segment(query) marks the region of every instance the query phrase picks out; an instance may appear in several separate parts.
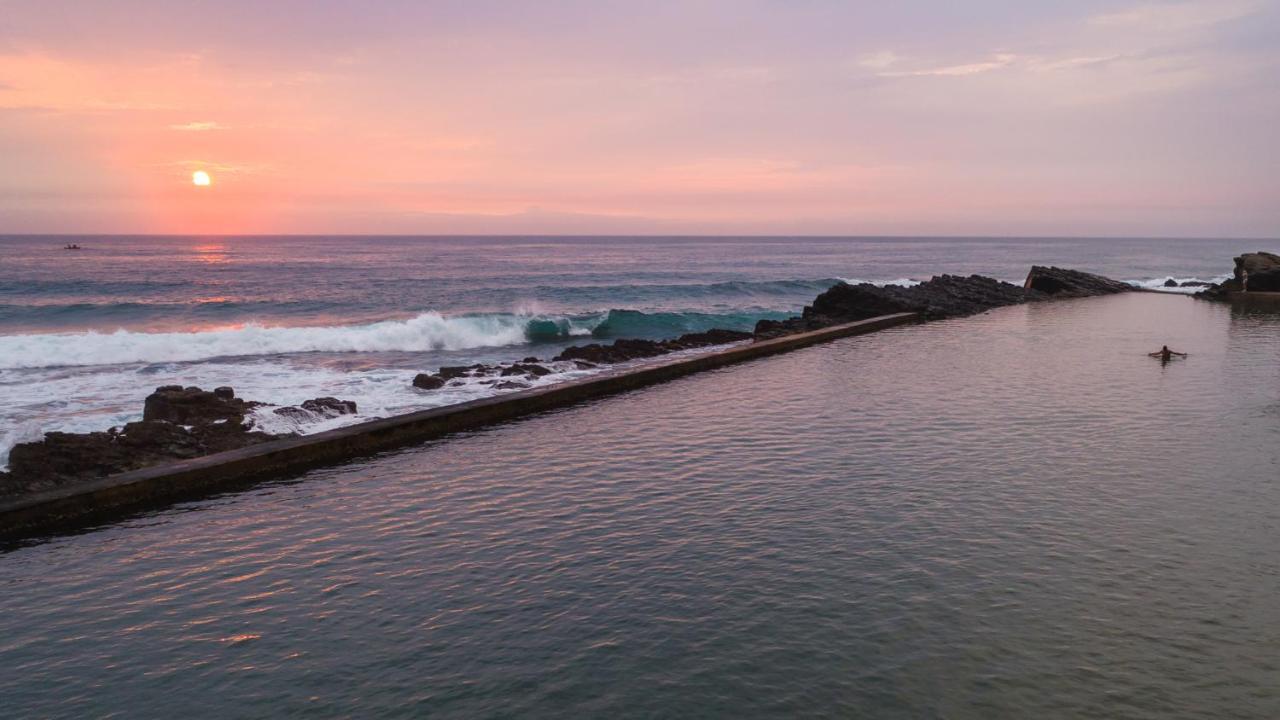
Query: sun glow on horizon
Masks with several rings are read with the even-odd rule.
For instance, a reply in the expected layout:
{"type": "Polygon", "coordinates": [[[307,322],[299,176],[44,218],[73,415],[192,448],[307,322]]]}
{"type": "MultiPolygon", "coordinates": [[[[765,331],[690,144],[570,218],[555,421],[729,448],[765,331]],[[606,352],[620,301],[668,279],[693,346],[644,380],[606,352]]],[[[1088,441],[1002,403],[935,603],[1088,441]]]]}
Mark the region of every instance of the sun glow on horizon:
{"type": "Polygon", "coordinates": [[[192,184],[199,187],[206,187],[211,185],[211,178],[207,172],[202,170],[197,170],[192,173],[192,184]]]}

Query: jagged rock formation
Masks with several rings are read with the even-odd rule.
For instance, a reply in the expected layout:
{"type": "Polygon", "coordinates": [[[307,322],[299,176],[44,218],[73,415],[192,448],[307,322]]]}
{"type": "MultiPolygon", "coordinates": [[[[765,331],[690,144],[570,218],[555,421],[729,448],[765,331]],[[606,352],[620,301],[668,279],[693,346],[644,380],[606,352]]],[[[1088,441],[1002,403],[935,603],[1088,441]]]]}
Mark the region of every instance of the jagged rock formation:
{"type": "MultiPolygon", "coordinates": [[[[654,357],[678,351],[731,343],[753,339],[752,333],[719,329],[687,334],[668,340],[621,339],[609,344],[594,343],[586,345],[568,347],[548,363],[574,363],[569,369],[593,369],[600,365],[654,357]]],[[[444,366],[435,373],[420,373],[413,380],[414,387],[426,390],[441,389],[456,379],[476,379],[497,389],[520,389],[531,387],[527,381],[557,372],[535,357],[528,357],[519,362],[503,365],[444,366]]]]}
{"type": "Polygon", "coordinates": [[[274,414],[299,420],[330,419],[344,415],[357,413],[357,406],[354,401],[343,400],[328,396],[304,401],[300,407],[288,406],[273,409],[274,414]]]}
{"type": "Polygon", "coordinates": [[[721,329],[713,329],[705,332],[684,334],[675,339],[658,341],[620,339],[611,344],[591,344],[566,348],[555,360],[583,361],[594,364],[615,363],[658,356],[673,352],[749,340],[753,337],[752,333],[721,329]]]}
{"type": "Polygon", "coordinates": [[[894,285],[880,286],[865,283],[856,285],[838,284],[817,297],[812,305],[806,307],[800,317],[782,321],[760,321],[754,333],[759,340],[895,313],[918,312],[927,320],[971,315],[995,308],[1056,297],[1084,297],[1136,290],[1128,284],[1083,272],[1034,265],[1022,287],[979,275],[962,276],[942,275],[912,287],[894,285]]]}
{"type": "Polygon", "coordinates": [[[1260,251],[1255,253],[1246,253],[1234,258],[1235,265],[1232,278],[1197,294],[1196,296],[1211,299],[1225,299],[1229,293],[1245,290],[1249,292],[1280,292],[1280,256],[1269,252],[1260,251]],[[1246,289],[1244,282],[1246,272],[1248,280],[1246,289]]]}
{"type": "MultiPolygon", "coordinates": [[[[288,436],[254,430],[246,413],[264,404],[236,398],[233,388],[221,387],[212,391],[174,385],[160,387],[145,399],[143,420],[101,432],[79,433],[49,432],[39,441],[16,444],[9,453],[9,472],[0,474],[0,496],[37,492],[162,463],[176,461],[249,446],[288,436]]],[[[276,408],[275,412],[284,416],[297,415],[308,419],[330,417],[357,412],[355,402],[326,397],[306,401],[299,407],[276,408]]]]}
{"type": "MultiPolygon", "coordinates": [[[[569,347],[548,363],[563,365],[554,369],[533,356],[514,364],[441,367],[436,373],[418,374],[413,386],[432,391],[460,379],[474,379],[500,390],[530,388],[534,380],[565,368],[594,368],[601,364],[651,358],[678,351],[773,337],[899,312],[918,312],[926,320],[974,314],[999,307],[1059,297],[1080,297],[1134,291],[1129,285],[1095,275],[1051,267],[1036,266],[1022,287],[985,277],[942,275],[913,287],[838,284],[819,295],[801,316],[784,321],[760,321],[754,333],[715,329],[667,340],[622,339],[612,343],[569,347]]],[[[210,391],[173,385],[161,387],[144,401],[144,420],[101,433],[47,433],[44,440],[16,445],[10,452],[10,473],[0,473],[0,495],[29,493],[161,463],[243,447],[283,437],[253,430],[245,415],[262,404],[236,398],[233,388],[223,387],[210,391]]],[[[296,407],[275,408],[275,414],[301,419],[332,418],[357,412],[355,403],[330,397],[309,400],[296,407]]],[[[1280,256],[1261,253],[1237,258],[1237,276],[1248,269],[1251,289],[1280,281],[1280,256]]]]}
{"type": "Polygon", "coordinates": [[[1139,290],[1130,284],[1093,274],[1054,267],[1032,266],[1024,285],[1026,289],[1040,292],[1052,297],[1088,297],[1135,291],[1139,290]]]}

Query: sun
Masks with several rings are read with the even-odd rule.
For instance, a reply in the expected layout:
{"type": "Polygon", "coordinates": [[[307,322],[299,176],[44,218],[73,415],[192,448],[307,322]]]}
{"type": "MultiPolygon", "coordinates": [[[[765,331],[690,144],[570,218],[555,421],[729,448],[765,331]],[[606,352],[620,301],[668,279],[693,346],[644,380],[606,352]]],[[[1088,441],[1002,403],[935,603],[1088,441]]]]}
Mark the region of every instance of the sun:
{"type": "Polygon", "coordinates": [[[202,170],[197,170],[192,173],[192,181],[193,185],[203,187],[211,185],[211,179],[208,173],[202,170]]]}

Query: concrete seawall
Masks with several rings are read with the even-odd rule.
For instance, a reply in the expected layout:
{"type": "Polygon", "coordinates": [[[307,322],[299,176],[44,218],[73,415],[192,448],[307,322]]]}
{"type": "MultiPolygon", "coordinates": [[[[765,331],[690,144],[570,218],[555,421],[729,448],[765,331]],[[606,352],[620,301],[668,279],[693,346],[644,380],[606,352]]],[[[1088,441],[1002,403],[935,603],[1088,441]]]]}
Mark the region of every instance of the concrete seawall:
{"type": "Polygon", "coordinates": [[[294,473],[509,420],[670,380],[678,377],[788,351],[844,337],[859,335],[920,320],[916,313],[899,313],[686,357],[609,372],[577,380],[357,424],[317,434],[271,442],[176,463],[155,466],[29,496],[0,501],[0,538],[14,538],[67,528],[218,489],[294,473]]]}

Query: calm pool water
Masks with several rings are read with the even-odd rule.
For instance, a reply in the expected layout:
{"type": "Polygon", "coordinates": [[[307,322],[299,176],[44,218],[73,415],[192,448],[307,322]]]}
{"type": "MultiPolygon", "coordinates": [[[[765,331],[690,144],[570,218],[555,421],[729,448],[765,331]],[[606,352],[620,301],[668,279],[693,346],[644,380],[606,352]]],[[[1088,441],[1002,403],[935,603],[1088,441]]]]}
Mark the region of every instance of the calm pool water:
{"type": "Polygon", "coordinates": [[[237,493],[188,504],[0,554],[0,703],[6,717],[637,717],[1280,718],[1280,315],[1166,296],[1130,296],[1036,305],[843,340],[237,493]],[[1192,356],[1165,366],[1144,354],[1166,343],[1192,356]]]}

